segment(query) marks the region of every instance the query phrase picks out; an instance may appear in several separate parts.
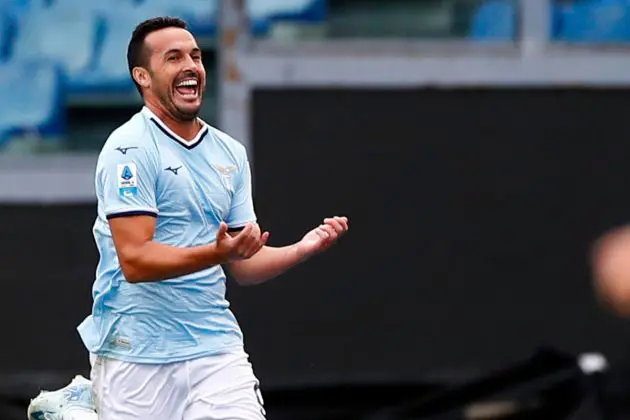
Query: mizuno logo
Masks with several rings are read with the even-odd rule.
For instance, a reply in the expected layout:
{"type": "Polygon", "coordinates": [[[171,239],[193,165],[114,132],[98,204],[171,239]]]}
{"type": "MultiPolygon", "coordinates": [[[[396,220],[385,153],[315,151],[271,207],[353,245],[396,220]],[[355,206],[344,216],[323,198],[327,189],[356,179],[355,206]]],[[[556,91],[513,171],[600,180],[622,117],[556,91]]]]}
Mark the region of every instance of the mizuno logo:
{"type": "Polygon", "coordinates": [[[164,169],[167,171],[170,171],[176,175],[178,175],[178,170],[182,168],[181,164],[179,167],[175,168],[174,168],[170,166],[164,169]]]}
{"type": "Polygon", "coordinates": [[[114,150],[116,150],[122,153],[120,154],[126,155],[128,150],[134,149],[138,149],[138,147],[118,147],[114,150]]]}

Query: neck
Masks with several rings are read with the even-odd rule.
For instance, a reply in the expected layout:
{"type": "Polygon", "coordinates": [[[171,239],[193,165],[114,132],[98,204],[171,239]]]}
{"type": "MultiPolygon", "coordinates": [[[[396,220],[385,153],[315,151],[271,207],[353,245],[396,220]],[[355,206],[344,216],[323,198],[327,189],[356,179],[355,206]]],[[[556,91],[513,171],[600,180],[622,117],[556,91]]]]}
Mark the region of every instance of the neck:
{"type": "Polygon", "coordinates": [[[170,129],[184,140],[191,141],[195,138],[201,129],[201,125],[198,119],[196,118],[192,120],[181,120],[174,117],[159,103],[153,103],[153,101],[146,101],[145,106],[150,110],[170,129]]]}

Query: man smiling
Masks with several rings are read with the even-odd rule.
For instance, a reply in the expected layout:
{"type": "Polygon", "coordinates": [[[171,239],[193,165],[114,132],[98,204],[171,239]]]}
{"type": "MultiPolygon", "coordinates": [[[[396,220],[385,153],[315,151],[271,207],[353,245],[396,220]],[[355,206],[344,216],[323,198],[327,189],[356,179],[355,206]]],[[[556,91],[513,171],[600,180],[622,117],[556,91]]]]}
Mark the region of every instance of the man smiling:
{"type": "MultiPolygon", "coordinates": [[[[173,18],[154,18],[140,24],[132,35],[127,54],[130,73],[144,101],[144,108],[110,135],[99,156],[96,174],[98,213],[93,232],[100,256],[94,288],[92,313],[79,327],[79,332],[92,357],[92,389],[99,420],[259,420],[265,417],[259,384],[244,349],[242,333],[225,297],[226,286],[225,265],[240,285],[255,285],[277,276],[331,246],[348,228],[347,217],[329,217],[292,246],[267,247],[268,232],[262,232],[256,221],[251,191],[251,174],[244,146],[198,118],[207,80],[199,46],[183,21],[173,18]]],[[[67,388],[35,398],[29,409],[29,417],[68,420],[64,413],[74,405],[67,395],[85,395],[67,390],[90,385],[84,381],[75,381],[67,388]]]]}

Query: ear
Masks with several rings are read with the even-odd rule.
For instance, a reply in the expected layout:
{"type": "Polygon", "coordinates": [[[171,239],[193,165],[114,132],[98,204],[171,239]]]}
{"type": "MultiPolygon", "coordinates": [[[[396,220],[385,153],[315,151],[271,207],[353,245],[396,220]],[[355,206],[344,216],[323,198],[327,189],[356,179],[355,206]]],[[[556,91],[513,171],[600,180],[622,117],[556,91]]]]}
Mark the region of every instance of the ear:
{"type": "Polygon", "coordinates": [[[145,88],[149,88],[151,83],[151,79],[149,74],[147,70],[141,67],[135,67],[132,72],[133,78],[141,87],[145,88]]]}

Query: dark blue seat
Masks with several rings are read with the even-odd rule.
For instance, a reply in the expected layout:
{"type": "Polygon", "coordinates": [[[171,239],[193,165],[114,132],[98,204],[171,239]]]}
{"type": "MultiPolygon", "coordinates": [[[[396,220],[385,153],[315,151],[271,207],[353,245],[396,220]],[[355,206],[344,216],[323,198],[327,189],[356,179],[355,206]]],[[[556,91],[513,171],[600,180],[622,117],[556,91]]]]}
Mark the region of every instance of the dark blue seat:
{"type": "Polygon", "coordinates": [[[97,17],[90,10],[68,7],[49,7],[51,8],[33,10],[24,16],[19,24],[13,50],[12,56],[19,60],[36,60],[40,59],[52,61],[59,64],[69,76],[83,72],[92,65],[97,37],[97,17]]]}
{"type": "Polygon", "coordinates": [[[585,43],[617,43],[630,41],[630,3],[626,0],[584,0],[561,6],[559,24],[556,39],[561,41],[585,43]]]}
{"type": "Polygon", "coordinates": [[[64,133],[66,129],[65,98],[65,79],[62,71],[56,63],[40,60],[34,62],[15,60],[11,60],[0,65],[0,78],[4,81],[0,85],[0,95],[3,99],[0,103],[0,146],[5,145],[13,136],[28,132],[34,132],[45,138],[54,138],[64,133]]]}
{"type": "Polygon", "coordinates": [[[476,11],[473,17],[469,35],[469,37],[475,40],[492,41],[509,41],[515,39],[517,24],[517,9],[512,1],[508,0],[489,0],[482,4],[476,11]]]}

